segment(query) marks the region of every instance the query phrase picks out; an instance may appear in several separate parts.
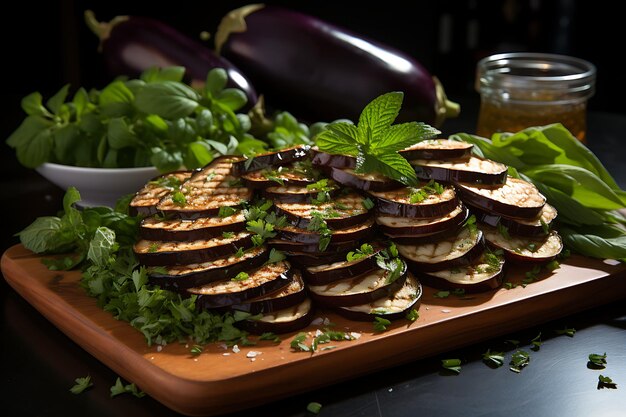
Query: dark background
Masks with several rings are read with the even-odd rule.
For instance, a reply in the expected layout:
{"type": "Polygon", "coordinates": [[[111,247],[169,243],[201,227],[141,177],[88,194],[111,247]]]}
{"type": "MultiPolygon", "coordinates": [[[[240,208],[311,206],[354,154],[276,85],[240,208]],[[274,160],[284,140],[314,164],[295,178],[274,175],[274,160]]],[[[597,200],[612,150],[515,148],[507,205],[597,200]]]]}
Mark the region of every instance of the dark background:
{"type": "MultiPolygon", "coordinates": [[[[405,6],[411,2],[390,0],[370,4],[366,2],[334,2],[317,0],[300,2],[270,1],[266,3],[285,5],[347,28],[402,50],[413,56],[442,81],[449,98],[460,103],[464,117],[463,125],[451,120],[444,125],[444,131],[472,130],[476,112],[479,98],[473,87],[475,65],[479,59],[495,52],[520,51],[552,52],[578,56],[594,63],[598,70],[597,92],[588,105],[592,111],[625,113],[626,107],[621,103],[625,89],[622,80],[622,70],[615,60],[620,58],[621,41],[620,28],[622,24],[620,14],[593,1],[558,0],[554,1],[530,0],[452,0],[421,1],[410,7],[405,6]]],[[[83,21],[83,10],[92,9],[98,19],[107,21],[117,15],[143,15],[159,19],[191,37],[198,39],[201,31],[214,32],[221,18],[229,11],[249,3],[242,1],[167,2],[50,0],[36,4],[24,1],[12,3],[11,9],[4,9],[0,38],[2,49],[4,75],[2,85],[0,137],[6,139],[25,117],[20,107],[20,98],[34,91],[40,91],[46,100],[67,82],[74,92],[79,86],[101,88],[111,80],[98,51],[98,40],[83,21]]],[[[20,211],[21,216],[3,222],[5,248],[16,240],[12,235],[23,228],[40,212],[52,213],[59,208],[58,201],[61,191],[51,194],[36,172],[20,167],[13,152],[3,141],[0,147],[0,168],[3,189],[2,205],[20,211]],[[19,201],[26,189],[31,190],[41,186],[41,198],[36,208],[20,206],[19,201]]],[[[212,39],[205,44],[212,47],[212,39]]]]}

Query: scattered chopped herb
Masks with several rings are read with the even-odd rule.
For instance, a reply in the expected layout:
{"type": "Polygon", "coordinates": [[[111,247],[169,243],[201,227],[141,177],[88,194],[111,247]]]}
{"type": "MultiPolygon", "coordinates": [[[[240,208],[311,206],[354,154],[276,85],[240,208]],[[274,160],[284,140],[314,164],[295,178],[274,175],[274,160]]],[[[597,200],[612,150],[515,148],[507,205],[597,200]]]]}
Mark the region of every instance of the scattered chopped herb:
{"type": "Polygon", "coordinates": [[[413,308],[408,312],[406,313],[405,317],[408,321],[413,322],[415,322],[419,317],[419,312],[414,308],[413,308]]]}
{"type": "Polygon", "coordinates": [[[490,366],[494,367],[498,367],[503,366],[505,358],[504,357],[504,352],[491,352],[489,348],[482,356],[483,361],[490,366]]]}
{"type": "Polygon", "coordinates": [[[549,234],[550,230],[550,226],[541,218],[540,219],[540,223],[543,231],[545,235],[549,234]]]}
{"type": "Polygon", "coordinates": [[[139,391],[134,383],[124,385],[119,377],[118,377],[115,384],[110,389],[110,397],[114,397],[121,394],[130,393],[136,397],[140,398],[146,395],[143,391],[139,391]]]}
{"type": "Polygon", "coordinates": [[[244,254],[244,249],[242,248],[238,248],[236,254],[235,252],[235,257],[237,258],[241,258],[244,254]]]}
{"type": "Polygon", "coordinates": [[[460,359],[443,359],[441,360],[442,366],[443,368],[449,371],[451,371],[457,374],[460,374],[461,370],[461,363],[462,363],[460,359]]]}
{"type": "Polygon", "coordinates": [[[175,191],[172,195],[172,200],[176,205],[180,206],[184,206],[187,204],[187,200],[185,194],[182,193],[184,192],[179,191],[175,191]]]}
{"type": "Polygon", "coordinates": [[[530,361],[530,354],[527,352],[522,350],[518,350],[512,354],[512,358],[510,362],[510,370],[517,373],[520,373],[522,369],[528,365],[530,361]]]}
{"type": "Polygon", "coordinates": [[[281,172],[274,170],[267,170],[262,172],[263,177],[267,179],[268,180],[278,183],[280,186],[284,186],[286,181],[278,176],[282,173],[281,172]]]}
{"type": "Polygon", "coordinates": [[[311,402],[307,405],[306,410],[309,412],[314,414],[318,414],[320,411],[322,407],[322,406],[320,403],[316,402],[311,402]]]}
{"type": "Polygon", "coordinates": [[[239,187],[243,187],[243,184],[241,179],[239,178],[235,178],[237,179],[231,180],[227,183],[230,187],[234,187],[238,188],[239,187]]]}
{"type": "Polygon", "coordinates": [[[223,218],[231,216],[237,213],[236,209],[230,206],[221,206],[218,212],[218,217],[223,218]]]}
{"type": "Polygon", "coordinates": [[[337,210],[349,210],[350,208],[349,206],[340,202],[334,202],[333,204],[333,208],[335,208],[337,210]]]}
{"type": "Polygon", "coordinates": [[[307,334],[303,332],[299,332],[290,343],[291,348],[297,351],[302,351],[307,352],[311,351],[311,348],[303,342],[307,339],[307,334]]]}
{"type": "Polygon", "coordinates": [[[281,340],[279,336],[272,332],[265,332],[260,335],[259,340],[262,340],[271,341],[275,343],[279,343],[282,341],[281,340]]]}
{"type": "Polygon", "coordinates": [[[387,330],[387,326],[388,326],[392,323],[387,319],[385,319],[381,317],[376,316],[375,318],[374,316],[373,328],[375,332],[383,332],[387,330]]]}
{"type": "Polygon", "coordinates": [[[320,236],[318,247],[320,251],[325,251],[329,244],[331,239],[332,233],[327,224],[322,212],[317,211],[311,211],[311,219],[307,227],[307,230],[317,232],[320,236]]]}
{"type": "Polygon", "coordinates": [[[212,181],[215,178],[216,174],[215,172],[211,172],[207,174],[206,179],[205,181],[208,182],[212,181]]]}
{"type": "Polygon", "coordinates": [[[148,252],[151,253],[156,253],[158,251],[158,247],[159,248],[157,243],[151,243],[148,248],[148,252]]]}
{"type": "Polygon", "coordinates": [[[409,201],[412,205],[413,204],[421,203],[428,195],[426,191],[422,189],[411,188],[410,191],[411,191],[409,195],[409,201]]]}
{"type": "Polygon", "coordinates": [[[201,354],[203,351],[203,347],[200,345],[196,345],[198,344],[191,346],[190,352],[193,356],[197,356],[201,354]]]}
{"type": "Polygon", "coordinates": [[[606,353],[602,354],[597,354],[593,353],[588,355],[589,362],[588,363],[588,367],[590,367],[596,369],[603,369],[606,367],[607,361],[607,355],[606,353]]]}
{"type": "Polygon", "coordinates": [[[355,251],[350,251],[346,256],[346,260],[349,262],[355,261],[366,257],[373,254],[375,252],[374,251],[373,247],[369,244],[365,243],[366,244],[362,244],[360,248],[355,251]]]}
{"type": "Polygon", "coordinates": [[[477,221],[475,215],[471,214],[468,219],[464,222],[463,227],[467,228],[469,231],[471,236],[475,236],[478,232],[478,228],[476,223],[477,221]]]}
{"type": "Polygon", "coordinates": [[[560,267],[560,263],[555,259],[546,264],[545,267],[548,271],[553,271],[559,268],[560,267]]]}
{"type": "Polygon", "coordinates": [[[543,343],[541,340],[541,337],[542,335],[540,331],[539,333],[535,338],[531,339],[531,345],[530,349],[535,350],[533,351],[538,351],[543,343]]]}
{"type": "Polygon", "coordinates": [[[285,259],[286,259],[286,255],[281,251],[274,248],[273,247],[270,251],[269,257],[267,262],[268,264],[275,263],[279,262],[285,259]]]}
{"type": "Polygon", "coordinates": [[[374,208],[375,204],[369,197],[367,198],[365,198],[362,202],[363,207],[368,211],[374,208]]]}
{"type": "Polygon", "coordinates": [[[233,281],[240,282],[249,279],[249,274],[245,272],[241,271],[243,272],[240,272],[233,278],[230,280],[233,281]]]}
{"type": "Polygon", "coordinates": [[[510,240],[511,238],[507,227],[498,222],[497,226],[497,230],[501,236],[505,238],[506,240],[510,240]]]}
{"type": "Polygon", "coordinates": [[[512,289],[518,286],[517,285],[511,282],[505,282],[503,285],[504,288],[508,290],[512,289]]]}
{"type": "Polygon", "coordinates": [[[450,291],[445,290],[441,290],[433,294],[433,296],[436,298],[446,298],[450,296],[450,291]]]}
{"type": "Polygon", "coordinates": [[[233,232],[223,232],[222,235],[223,238],[228,239],[232,239],[235,235],[235,233],[233,232]]]}
{"type": "Polygon", "coordinates": [[[565,329],[556,330],[555,332],[559,335],[566,335],[570,337],[574,337],[575,332],[576,334],[576,329],[572,328],[563,328],[565,329]]]}
{"type": "Polygon", "coordinates": [[[247,221],[246,226],[246,230],[253,233],[252,240],[254,246],[262,246],[266,239],[272,238],[276,236],[275,225],[269,221],[264,220],[260,218],[259,219],[247,221]]]}
{"type": "Polygon", "coordinates": [[[529,243],[526,247],[526,249],[533,253],[536,252],[537,248],[537,244],[535,243],[529,243]]]}
{"type": "Polygon", "coordinates": [[[606,376],[600,374],[598,378],[598,389],[608,388],[612,389],[616,389],[617,385],[610,377],[606,376]]]}
{"type": "Polygon", "coordinates": [[[75,379],[75,385],[72,386],[69,391],[74,394],[79,394],[83,392],[89,388],[93,386],[90,375],[85,376],[87,377],[80,377],[75,379]]]}
{"type": "Polygon", "coordinates": [[[522,287],[526,287],[529,284],[536,281],[541,270],[541,266],[539,265],[535,265],[531,270],[526,272],[525,275],[526,278],[522,280],[522,287]]]}

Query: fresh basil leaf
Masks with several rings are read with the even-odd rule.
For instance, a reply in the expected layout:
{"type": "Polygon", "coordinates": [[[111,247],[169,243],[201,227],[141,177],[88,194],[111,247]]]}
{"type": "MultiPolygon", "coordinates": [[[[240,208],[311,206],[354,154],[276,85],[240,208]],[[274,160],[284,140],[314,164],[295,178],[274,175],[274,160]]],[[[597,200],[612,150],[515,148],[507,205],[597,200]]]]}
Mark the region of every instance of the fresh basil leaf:
{"type": "Polygon", "coordinates": [[[24,111],[30,116],[39,116],[50,117],[52,116],[48,110],[43,106],[42,99],[42,95],[38,92],[34,92],[24,97],[21,101],[21,106],[24,111]]]}
{"type": "Polygon", "coordinates": [[[137,144],[137,139],[135,135],[131,130],[124,118],[118,117],[110,120],[108,124],[108,131],[107,135],[108,139],[108,145],[114,149],[121,149],[125,147],[131,147],[137,144]]]}
{"type": "Polygon", "coordinates": [[[182,82],[185,72],[185,67],[179,66],[170,66],[168,67],[153,67],[146,70],[140,75],[140,79],[147,83],[161,82],[166,81],[178,82],[182,82]]]}
{"type": "Polygon", "coordinates": [[[180,152],[176,152],[170,153],[164,149],[154,148],[150,158],[151,164],[155,166],[160,172],[167,172],[174,171],[180,168],[183,163],[183,159],[180,152]]]}
{"type": "Polygon", "coordinates": [[[184,84],[170,81],[164,81],[159,83],[147,84],[137,95],[135,101],[136,107],[142,112],[148,114],[155,114],[167,119],[172,120],[191,115],[198,105],[199,96],[194,90],[184,84]]]}
{"type": "Polygon", "coordinates": [[[209,145],[219,153],[223,155],[227,155],[228,153],[228,149],[227,145],[217,141],[209,139],[206,139],[203,141],[209,145]]]}
{"type": "Polygon", "coordinates": [[[205,90],[210,96],[214,97],[218,94],[224,89],[226,85],[228,80],[228,76],[226,70],[222,68],[214,68],[208,72],[206,81],[205,90]]]}
{"type": "Polygon", "coordinates": [[[522,172],[529,177],[567,193],[573,198],[588,208],[611,210],[622,208],[626,202],[622,202],[619,196],[615,194],[611,188],[591,171],[575,166],[560,164],[554,164],[552,165],[542,165],[527,169],[522,172]]]}
{"type": "Polygon", "coordinates": [[[55,158],[61,163],[68,165],[74,164],[75,160],[74,155],[75,145],[78,140],[81,133],[76,124],[69,124],[56,129],[53,133],[54,146],[53,146],[55,158]]]}
{"type": "Polygon", "coordinates": [[[35,168],[49,160],[52,153],[53,145],[54,144],[51,130],[47,129],[40,131],[26,143],[16,148],[16,155],[19,162],[27,168],[35,168]]]}
{"type": "Polygon", "coordinates": [[[78,118],[88,109],[89,105],[89,98],[87,93],[85,89],[81,87],[75,92],[72,102],[73,103],[77,118],[78,118]]]}
{"type": "Polygon", "coordinates": [[[247,97],[243,91],[235,88],[228,88],[224,89],[216,95],[215,99],[233,111],[239,110],[242,107],[247,103],[247,97]]]}
{"type": "Polygon", "coordinates": [[[183,162],[185,166],[189,169],[193,169],[202,167],[208,164],[214,159],[211,147],[206,141],[198,141],[189,144],[187,153],[186,157],[183,162]]]}
{"type": "Polygon", "coordinates": [[[560,227],[559,232],[566,246],[578,253],[602,259],[608,258],[626,261],[626,233],[616,237],[606,237],[595,234],[586,234],[580,233],[569,227],[560,227]]]}
{"type": "Polygon", "coordinates": [[[371,101],[363,110],[360,116],[358,124],[358,134],[357,138],[360,143],[365,144],[381,137],[386,130],[390,127],[398,115],[401,108],[404,94],[401,92],[389,92],[378,97],[371,101]]]}
{"type": "Polygon", "coordinates": [[[57,114],[60,110],[62,105],[65,101],[67,97],[70,85],[66,84],[53,96],[47,100],[46,105],[47,107],[52,113],[57,114]]]}
{"type": "Polygon", "coordinates": [[[6,142],[10,147],[15,148],[28,145],[34,137],[44,130],[47,129],[53,125],[50,121],[40,116],[28,116],[23,120],[19,126],[9,137],[6,142]]]}

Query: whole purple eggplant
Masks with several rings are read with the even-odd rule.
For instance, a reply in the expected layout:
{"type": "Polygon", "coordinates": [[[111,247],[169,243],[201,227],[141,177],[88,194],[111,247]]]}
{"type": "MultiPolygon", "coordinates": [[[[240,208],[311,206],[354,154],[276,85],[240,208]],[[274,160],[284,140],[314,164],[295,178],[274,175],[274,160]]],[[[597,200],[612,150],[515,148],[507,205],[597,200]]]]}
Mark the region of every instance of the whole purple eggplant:
{"type": "Polygon", "coordinates": [[[447,117],[457,116],[460,107],[447,99],[440,83],[417,60],[405,53],[309,15],[276,6],[252,4],[230,12],[222,19],[215,37],[216,51],[232,62],[250,78],[269,105],[290,111],[300,118],[311,121],[329,121],[341,118],[348,118],[356,121],[365,105],[378,96],[391,91],[404,91],[404,103],[397,121],[422,121],[439,127],[447,117]]]}
{"type": "Polygon", "coordinates": [[[240,89],[248,96],[248,107],[254,105],[257,100],[256,90],[245,75],[234,65],[225,58],[218,55],[209,48],[183,34],[167,24],[151,18],[136,16],[117,16],[109,22],[98,22],[92,11],[87,10],[85,14],[86,23],[101,40],[100,48],[106,65],[112,76],[123,75],[134,77],[151,67],[182,66],[186,69],[185,73],[186,81],[194,85],[204,84],[208,72],[214,68],[224,68],[229,76],[228,86],[240,89]]]}

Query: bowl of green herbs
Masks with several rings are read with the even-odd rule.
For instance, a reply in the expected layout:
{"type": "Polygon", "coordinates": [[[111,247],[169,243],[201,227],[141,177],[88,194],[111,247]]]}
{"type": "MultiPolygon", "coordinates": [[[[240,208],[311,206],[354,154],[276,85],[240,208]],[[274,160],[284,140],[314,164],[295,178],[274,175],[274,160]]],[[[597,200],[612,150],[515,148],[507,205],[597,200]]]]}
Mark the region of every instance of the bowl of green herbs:
{"type": "Polygon", "coordinates": [[[240,111],[248,102],[244,92],[235,88],[227,88],[227,72],[219,67],[210,71],[203,86],[195,89],[183,81],[185,70],[181,67],[151,68],[135,79],[117,78],[100,90],[79,88],[71,93],[69,84],[45,101],[38,91],[23,98],[21,104],[27,116],[7,140],[7,144],[15,150],[18,161],[26,167],[34,169],[49,180],[62,188],[76,187],[83,197],[81,204],[85,206],[100,205],[113,206],[117,198],[138,190],[140,186],[156,175],[180,169],[195,169],[210,163],[215,157],[226,154],[252,155],[276,147],[309,142],[310,138],[307,126],[297,123],[293,117],[285,112],[270,120],[262,116],[253,137],[255,108],[246,113],[240,111]]]}

